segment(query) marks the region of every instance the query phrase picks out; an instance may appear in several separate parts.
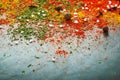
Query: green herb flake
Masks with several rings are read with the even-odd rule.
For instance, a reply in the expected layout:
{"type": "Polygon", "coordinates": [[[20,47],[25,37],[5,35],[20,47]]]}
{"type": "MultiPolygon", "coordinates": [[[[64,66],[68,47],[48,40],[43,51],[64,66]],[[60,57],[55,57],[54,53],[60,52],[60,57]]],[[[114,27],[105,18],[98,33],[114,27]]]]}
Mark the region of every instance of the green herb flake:
{"type": "Polygon", "coordinates": [[[32,64],[30,64],[27,66],[28,68],[32,66],[32,64]]]}
{"type": "Polygon", "coordinates": [[[25,73],[24,69],[22,72],[23,73],[25,73]]]}
{"type": "Polygon", "coordinates": [[[40,44],[41,47],[43,44],[40,44]]]}
{"type": "Polygon", "coordinates": [[[36,59],[40,59],[40,57],[36,56],[35,57],[36,59]]]}
{"type": "Polygon", "coordinates": [[[0,4],[0,7],[2,7],[2,4],[0,4]]]}
{"type": "Polygon", "coordinates": [[[100,60],[99,59],[98,64],[101,64],[102,62],[102,60],[100,60]]]}

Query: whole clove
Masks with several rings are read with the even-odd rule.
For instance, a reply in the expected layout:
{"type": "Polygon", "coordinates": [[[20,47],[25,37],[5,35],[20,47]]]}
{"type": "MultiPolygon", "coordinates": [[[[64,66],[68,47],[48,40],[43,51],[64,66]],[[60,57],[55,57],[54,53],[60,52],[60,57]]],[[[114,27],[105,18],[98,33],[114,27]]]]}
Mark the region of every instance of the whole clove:
{"type": "Polygon", "coordinates": [[[109,28],[107,26],[103,28],[103,33],[104,37],[108,37],[109,35],[109,28]]]}

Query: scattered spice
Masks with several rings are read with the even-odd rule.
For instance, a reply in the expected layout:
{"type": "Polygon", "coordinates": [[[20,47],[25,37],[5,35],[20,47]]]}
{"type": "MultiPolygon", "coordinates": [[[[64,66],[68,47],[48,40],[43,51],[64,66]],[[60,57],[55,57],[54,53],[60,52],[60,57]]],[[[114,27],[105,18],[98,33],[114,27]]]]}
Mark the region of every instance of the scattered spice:
{"type": "MultiPolygon", "coordinates": [[[[60,34],[65,35],[60,39],[58,39],[61,35],[57,35],[57,38],[55,36],[55,38],[50,40],[50,42],[60,44],[64,38],[71,36],[76,36],[83,39],[86,38],[85,32],[93,29],[95,24],[99,28],[103,30],[103,35],[106,37],[110,36],[109,35],[109,29],[107,25],[119,24],[120,22],[120,13],[119,8],[120,4],[118,3],[120,0],[113,0],[111,5],[108,5],[108,0],[97,1],[91,0],[67,0],[29,0],[15,1],[17,0],[11,1],[10,1],[9,5],[8,2],[4,0],[2,0],[0,3],[0,14],[7,14],[6,18],[4,20],[1,16],[0,21],[0,25],[4,24],[9,25],[12,27],[11,32],[13,36],[13,40],[19,40],[19,38],[24,38],[27,40],[31,40],[31,36],[35,37],[38,40],[45,40],[45,39],[53,37],[56,34],[60,34]],[[14,23],[20,23],[20,25],[16,28],[13,27],[14,23]],[[22,4],[17,4],[20,3],[22,4]],[[59,12],[62,11],[61,13],[59,12]],[[49,27],[52,26],[51,28],[49,27]]],[[[56,54],[62,55],[66,55],[69,53],[68,52],[64,50],[58,49],[57,51],[56,49],[56,54]]],[[[35,58],[39,59],[39,57],[35,56],[35,58]]],[[[96,40],[98,40],[98,37],[96,37],[96,40]]],[[[70,54],[72,54],[72,51],[70,51],[70,54]]],[[[28,65],[29,68],[32,65],[28,65]]],[[[45,52],[43,53],[47,53],[49,52],[45,52]]],[[[70,43],[67,44],[70,45],[70,43]]],[[[42,46],[42,44],[39,45],[42,46]]],[[[71,45],[70,48],[72,48],[71,45]]],[[[90,50],[90,48],[87,49],[90,50]]],[[[1,27],[0,29],[1,31],[1,27]]]]}
{"type": "MultiPolygon", "coordinates": [[[[0,2],[0,10],[5,10],[1,13],[5,13],[8,14],[7,19],[11,19],[10,20],[2,19],[0,19],[0,23],[3,24],[13,24],[17,22],[21,24],[18,29],[13,30],[14,37],[19,34],[24,38],[28,40],[30,39],[30,36],[33,36],[39,40],[44,40],[47,38],[54,36],[54,34],[58,33],[62,31],[63,31],[66,36],[66,37],[70,36],[75,33],[76,36],[80,36],[80,38],[85,38],[85,34],[84,36],[85,31],[87,31],[93,29],[94,25],[96,25],[100,28],[104,28],[102,27],[106,25],[106,21],[108,24],[112,24],[110,20],[113,19],[115,19],[117,25],[118,24],[120,23],[118,12],[119,14],[119,8],[118,10],[119,5],[118,0],[114,1],[111,1],[112,5],[108,5],[108,0],[100,1],[96,2],[91,0],[90,1],[82,0],[81,1],[77,0],[78,1],[72,0],[62,0],[58,1],[54,0],[53,1],[49,0],[41,0],[43,1],[36,0],[30,1],[32,0],[24,1],[25,0],[19,1],[20,0],[16,1],[10,2],[8,6],[7,0],[6,2],[3,0],[4,1],[0,2]],[[29,25],[33,25],[31,24],[35,24],[35,25],[36,26],[41,26],[42,24],[42,27],[34,29],[35,27],[33,28],[33,32],[32,30],[30,34],[26,27],[29,25]],[[45,30],[42,28],[46,28],[46,25],[50,25],[48,24],[50,23],[55,27],[50,29],[45,30]],[[21,34],[19,30],[22,27],[27,29],[25,29],[21,34]],[[62,25],[62,27],[58,28],[59,25],[62,25]],[[61,11],[62,11],[62,13],[58,13],[61,11]],[[22,4],[17,4],[17,3],[21,3],[22,4]],[[74,31],[69,31],[69,30],[73,30],[74,31]],[[36,24],[40,24],[38,25],[36,25],[36,24]],[[14,6],[12,7],[9,6],[14,6]],[[9,10],[8,7],[10,8],[9,10]],[[69,36],[68,34],[69,32],[69,36]],[[3,3],[5,4],[2,4],[3,3]],[[22,5],[23,4],[25,5],[22,5]],[[103,4],[105,5],[102,5],[103,4]],[[9,16],[11,17],[8,17],[9,16]],[[110,18],[111,17],[113,18],[110,18]],[[54,30],[55,29],[57,30],[54,30]],[[17,30],[19,31],[16,31],[17,30]]],[[[108,35],[106,32],[105,35],[108,35]]]]}
{"type": "Polygon", "coordinates": [[[64,55],[65,58],[66,56],[68,53],[68,52],[64,50],[59,49],[56,51],[56,55],[57,54],[61,55],[59,56],[64,55]]]}

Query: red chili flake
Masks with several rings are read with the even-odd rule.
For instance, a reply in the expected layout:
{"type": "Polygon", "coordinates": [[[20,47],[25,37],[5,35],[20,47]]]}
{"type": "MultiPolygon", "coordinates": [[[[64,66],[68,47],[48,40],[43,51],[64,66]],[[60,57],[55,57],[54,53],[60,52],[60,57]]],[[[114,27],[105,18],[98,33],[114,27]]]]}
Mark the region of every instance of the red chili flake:
{"type": "Polygon", "coordinates": [[[84,35],[84,32],[80,30],[77,30],[76,33],[76,35],[84,35]]]}
{"type": "Polygon", "coordinates": [[[81,38],[84,39],[86,37],[83,33],[83,35],[81,35],[81,38]]]}
{"type": "Polygon", "coordinates": [[[50,39],[50,42],[54,42],[54,39],[50,39]]]}
{"type": "Polygon", "coordinates": [[[49,35],[45,35],[45,39],[49,38],[49,35]]]}
{"type": "Polygon", "coordinates": [[[57,39],[57,43],[60,43],[62,41],[58,40],[57,39]]]}
{"type": "Polygon", "coordinates": [[[53,0],[49,0],[49,2],[51,5],[55,4],[55,1],[53,0]]]}
{"type": "Polygon", "coordinates": [[[33,2],[33,0],[28,0],[28,4],[32,4],[33,2]]]}
{"type": "Polygon", "coordinates": [[[66,56],[68,53],[68,52],[64,50],[59,49],[56,51],[56,55],[57,54],[61,55],[59,56],[64,55],[65,58],[66,56]]]}
{"type": "Polygon", "coordinates": [[[63,36],[60,36],[60,39],[63,39],[63,36]]]}
{"type": "Polygon", "coordinates": [[[117,29],[115,28],[110,28],[114,31],[117,29]]]}
{"type": "Polygon", "coordinates": [[[9,24],[10,21],[8,20],[0,19],[0,24],[9,24]]]}
{"type": "Polygon", "coordinates": [[[50,7],[46,4],[44,4],[43,7],[47,9],[50,7]]]}

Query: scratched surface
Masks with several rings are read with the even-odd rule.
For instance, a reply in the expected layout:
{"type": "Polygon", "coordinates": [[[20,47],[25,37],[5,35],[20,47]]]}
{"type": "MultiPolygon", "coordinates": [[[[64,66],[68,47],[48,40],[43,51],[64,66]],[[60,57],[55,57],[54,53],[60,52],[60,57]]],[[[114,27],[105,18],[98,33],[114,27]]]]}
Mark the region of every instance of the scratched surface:
{"type": "Polygon", "coordinates": [[[86,39],[82,41],[82,42],[76,50],[74,49],[72,48],[78,47],[76,40],[76,38],[71,39],[67,39],[67,41],[72,40],[72,41],[71,45],[72,49],[68,47],[70,46],[64,43],[60,45],[64,46],[62,47],[69,51],[72,50],[73,54],[69,54],[65,57],[61,56],[57,56],[57,58],[53,59],[55,55],[55,50],[54,50],[57,45],[54,45],[50,43],[47,43],[42,46],[38,45],[38,43],[36,42],[34,42],[28,45],[26,43],[28,42],[19,42],[19,44],[17,45],[9,46],[10,42],[9,35],[7,35],[5,26],[1,26],[4,27],[4,28],[0,36],[0,80],[120,80],[120,31],[110,31],[109,36],[108,38],[104,38],[103,36],[100,37],[101,43],[102,44],[98,44],[98,41],[93,41],[92,38],[86,39]],[[88,43],[90,43],[90,49],[86,49],[87,46],[88,48],[88,43]]]}

